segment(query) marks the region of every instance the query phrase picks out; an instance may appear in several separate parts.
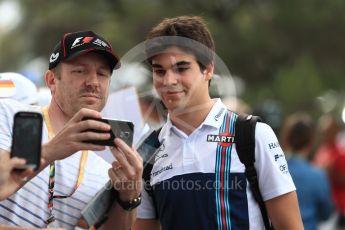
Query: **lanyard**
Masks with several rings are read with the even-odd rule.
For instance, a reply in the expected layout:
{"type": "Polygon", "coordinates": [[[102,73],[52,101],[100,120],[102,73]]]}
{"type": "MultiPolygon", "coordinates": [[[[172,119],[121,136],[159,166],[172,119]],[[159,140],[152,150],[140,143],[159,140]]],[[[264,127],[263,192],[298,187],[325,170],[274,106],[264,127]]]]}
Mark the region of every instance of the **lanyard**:
{"type": "MultiPolygon", "coordinates": [[[[79,171],[76,183],[75,182],[74,188],[70,194],[66,196],[60,195],[54,195],[54,191],[55,171],[55,164],[54,162],[50,163],[49,177],[48,190],[49,195],[48,198],[48,202],[49,216],[46,222],[47,225],[55,221],[55,218],[53,214],[53,199],[55,198],[62,199],[67,198],[72,196],[78,188],[82,182],[84,178],[85,165],[87,160],[88,151],[84,150],[83,149],[82,154],[79,166],[79,171]]],[[[45,107],[42,109],[44,120],[46,124],[48,132],[48,139],[50,140],[54,135],[50,119],[48,112],[48,109],[49,108],[45,107]]]]}

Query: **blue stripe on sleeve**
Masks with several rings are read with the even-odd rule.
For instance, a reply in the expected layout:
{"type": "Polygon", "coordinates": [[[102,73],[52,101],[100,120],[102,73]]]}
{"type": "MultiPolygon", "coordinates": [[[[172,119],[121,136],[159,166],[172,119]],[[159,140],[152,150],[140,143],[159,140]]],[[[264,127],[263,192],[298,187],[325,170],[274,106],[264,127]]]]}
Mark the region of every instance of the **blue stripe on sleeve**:
{"type": "Polygon", "coordinates": [[[29,220],[19,215],[10,209],[5,206],[1,204],[0,203],[0,207],[8,211],[8,212],[12,213],[19,218],[35,227],[36,227],[38,228],[42,226],[37,225],[29,220]]]}
{"type": "Polygon", "coordinates": [[[9,223],[13,224],[14,225],[19,226],[19,225],[10,219],[6,217],[1,214],[0,213],[0,218],[1,218],[9,223]]]}
{"type": "Polygon", "coordinates": [[[47,201],[40,197],[37,193],[37,191],[32,191],[26,187],[24,187],[26,186],[22,187],[22,189],[31,194],[29,195],[32,196],[33,196],[39,199],[44,202],[48,202],[47,201]]]}
{"type": "Polygon", "coordinates": [[[7,200],[15,205],[26,212],[39,219],[43,221],[44,222],[46,221],[38,215],[34,213],[28,209],[22,206],[10,198],[7,199],[7,200]]]}
{"type": "Polygon", "coordinates": [[[17,195],[22,199],[34,206],[35,206],[35,208],[40,210],[44,212],[48,215],[49,213],[46,209],[39,206],[33,202],[28,198],[24,196],[19,193],[17,195]]]}

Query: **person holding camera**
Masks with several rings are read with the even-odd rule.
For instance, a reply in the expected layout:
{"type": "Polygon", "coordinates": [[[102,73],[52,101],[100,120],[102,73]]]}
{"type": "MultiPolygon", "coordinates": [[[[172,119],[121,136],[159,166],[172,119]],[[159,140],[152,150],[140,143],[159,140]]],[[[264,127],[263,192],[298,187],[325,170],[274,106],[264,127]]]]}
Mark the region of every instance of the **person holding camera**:
{"type": "MultiPolygon", "coordinates": [[[[91,151],[104,150],[104,146],[93,144],[89,142],[109,139],[111,135],[107,132],[111,129],[109,125],[93,119],[83,119],[87,118],[101,118],[101,111],[107,100],[112,71],[120,66],[119,60],[108,41],[90,30],[65,34],[57,44],[49,58],[49,68],[45,74],[45,81],[52,94],[52,99],[49,106],[41,109],[29,107],[29,110],[41,111],[44,119],[42,147],[41,155],[43,162],[34,176],[30,177],[26,183],[19,185],[20,189],[11,196],[0,203],[0,224],[30,227],[59,227],[70,229],[76,226],[81,216],[81,211],[110,178],[113,186],[118,192],[117,200],[110,209],[107,221],[101,225],[99,229],[129,229],[136,218],[136,208],[140,203],[142,168],[142,159],[133,147],[128,145],[122,140],[117,137],[114,141],[114,147],[110,149],[117,160],[111,166],[91,151]]],[[[17,111],[28,110],[27,106],[8,100],[0,100],[0,149],[6,152],[10,152],[13,116],[17,111]]]]}

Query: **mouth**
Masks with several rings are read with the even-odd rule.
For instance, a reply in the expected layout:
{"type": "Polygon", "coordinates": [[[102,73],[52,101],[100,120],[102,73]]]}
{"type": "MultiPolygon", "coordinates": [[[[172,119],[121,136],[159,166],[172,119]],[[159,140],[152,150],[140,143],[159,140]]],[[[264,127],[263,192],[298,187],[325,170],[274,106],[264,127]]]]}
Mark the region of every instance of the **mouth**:
{"type": "Polygon", "coordinates": [[[167,91],[166,93],[167,95],[171,95],[171,96],[180,94],[184,92],[185,91],[181,90],[179,91],[167,91]]]}
{"type": "Polygon", "coordinates": [[[83,98],[93,98],[100,99],[101,97],[99,95],[91,93],[85,93],[80,96],[83,98]]]}

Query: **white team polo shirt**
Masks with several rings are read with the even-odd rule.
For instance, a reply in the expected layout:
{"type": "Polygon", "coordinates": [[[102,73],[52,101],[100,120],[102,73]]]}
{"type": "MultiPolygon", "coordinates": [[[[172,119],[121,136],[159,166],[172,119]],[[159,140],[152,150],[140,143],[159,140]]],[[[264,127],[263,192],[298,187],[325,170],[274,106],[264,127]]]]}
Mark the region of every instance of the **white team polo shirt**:
{"type": "MultiPolygon", "coordinates": [[[[229,111],[218,98],[211,110],[202,124],[193,131],[189,136],[173,125],[169,119],[160,132],[159,139],[162,144],[155,156],[154,164],[151,174],[151,184],[154,189],[155,210],[153,201],[146,191],[143,191],[143,201],[138,211],[138,218],[145,219],[152,219],[156,217],[156,210],[163,228],[164,229],[264,229],[261,213],[249,187],[244,173],[245,168],[238,158],[235,143],[223,150],[218,146],[219,141],[231,142],[231,136],[219,135],[225,133],[225,126],[230,132],[234,132],[234,126],[237,114],[229,111]],[[227,113],[231,121],[226,123],[227,113]],[[220,189],[224,185],[227,189],[220,189]]],[[[258,176],[260,191],[265,201],[295,190],[295,188],[287,167],[287,163],[284,154],[272,129],[266,124],[258,122],[256,127],[255,136],[255,166],[258,176]]]]}

